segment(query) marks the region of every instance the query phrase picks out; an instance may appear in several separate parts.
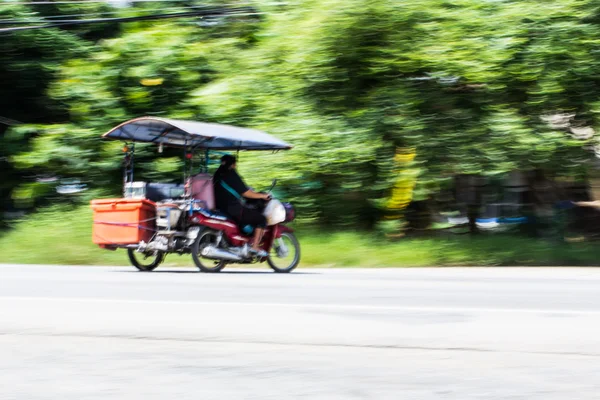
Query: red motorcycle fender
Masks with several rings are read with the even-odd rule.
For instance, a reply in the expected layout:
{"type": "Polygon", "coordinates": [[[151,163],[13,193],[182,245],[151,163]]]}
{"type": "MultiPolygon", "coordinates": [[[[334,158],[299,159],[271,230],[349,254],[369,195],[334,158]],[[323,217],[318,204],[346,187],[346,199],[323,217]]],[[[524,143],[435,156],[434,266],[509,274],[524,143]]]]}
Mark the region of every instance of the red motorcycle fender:
{"type": "Polygon", "coordinates": [[[274,238],[280,238],[282,234],[282,233],[289,232],[287,233],[291,233],[295,232],[290,228],[284,225],[277,225],[274,227],[274,231],[273,234],[274,238]]]}
{"type": "MultiPolygon", "coordinates": [[[[271,227],[267,228],[263,244],[263,250],[270,252],[272,246],[275,239],[281,238],[283,232],[293,232],[292,229],[284,225],[276,225],[271,227]]],[[[266,258],[261,260],[262,261],[266,261],[266,258]]]]}

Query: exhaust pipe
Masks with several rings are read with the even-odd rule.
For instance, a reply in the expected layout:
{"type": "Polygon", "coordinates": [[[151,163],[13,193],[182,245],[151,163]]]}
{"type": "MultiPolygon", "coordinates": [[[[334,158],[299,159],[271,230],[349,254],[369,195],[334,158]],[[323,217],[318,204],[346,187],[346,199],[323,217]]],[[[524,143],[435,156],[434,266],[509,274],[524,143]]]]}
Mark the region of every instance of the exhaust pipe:
{"type": "Polygon", "coordinates": [[[215,247],[210,245],[203,248],[201,252],[201,255],[206,258],[218,260],[237,261],[241,261],[242,259],[240,256],[224,250],[215,247]]]}

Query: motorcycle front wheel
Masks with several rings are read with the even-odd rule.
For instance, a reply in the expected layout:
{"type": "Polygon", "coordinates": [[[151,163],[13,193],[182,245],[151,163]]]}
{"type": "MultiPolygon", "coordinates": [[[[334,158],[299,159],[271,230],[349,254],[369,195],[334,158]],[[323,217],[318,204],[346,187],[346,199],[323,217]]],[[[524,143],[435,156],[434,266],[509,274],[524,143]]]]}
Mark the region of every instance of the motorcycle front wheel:
{"type": "Polygon", "coordinates": [[[144,272],[148,272],[152,271],[160,265],[164,260],[165,254],[162,252],[157,252],[154,254],[150,255],[138,252],[133,249],[127,249],[130,262],[134,266],[139,270],[144,272]]]}
{"type": "Polygon", "coordinates": [[[202,249],[209,244],[217,244],[217,233],[208,229],[200,231],[191,249],[192,258],[195,264],[202,272],[209,273],[214,273],[219,272],[227,265],[226,261],[215,260],[206,258],[202,256],[202,249]]]}
{"type": "Polygon", "coordinates": [[[281,238],[275,239],[271,250],[267,259],[268,264],[275,272],[282,273],[288,273],[297,267],[300,261],[300,246],[298,241],[294,234],[290,232],[285,232],[281,234],[281,238]]]}

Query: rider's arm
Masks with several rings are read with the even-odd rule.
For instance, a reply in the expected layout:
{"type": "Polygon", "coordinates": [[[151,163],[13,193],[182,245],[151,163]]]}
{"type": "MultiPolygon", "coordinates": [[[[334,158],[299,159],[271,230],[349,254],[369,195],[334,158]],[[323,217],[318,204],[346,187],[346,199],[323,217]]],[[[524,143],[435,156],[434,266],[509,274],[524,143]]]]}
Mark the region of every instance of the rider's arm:
{"type": "Polygon", "coordinates": [[[242,196],[249,199],[256,199],[269,200],[271,196],[267,194],[254,192],[253,190],[248,189],[246,192],[242,193],[242,196]]]}
{"type": "Polygon", "coordinates": [[[242,196],[249,199],[256,199],[269,200],[270,196],[265,194],[258,193],[252,190],[244,183],[242,179],[234,169],[227,177],[227,183],[238,193],[242,196]]]}

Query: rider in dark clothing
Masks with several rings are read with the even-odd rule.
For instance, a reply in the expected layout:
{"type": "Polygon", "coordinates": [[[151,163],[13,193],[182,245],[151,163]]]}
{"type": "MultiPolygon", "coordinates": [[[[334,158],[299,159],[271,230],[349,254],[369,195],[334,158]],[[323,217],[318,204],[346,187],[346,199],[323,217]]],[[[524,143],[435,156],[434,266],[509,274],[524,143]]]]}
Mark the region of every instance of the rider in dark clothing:
{"type": "Polygon", "coordinates": [[[256,227],[252,245],[252,251],[256,252],[260,256],[266,256],[263,251],[259,249],[260,241],[264,233],[264,229],[266,226],[266,219],[259,210],[249,208],[244,206],[244,199],[255,199],[270,200],[270,195],[255,192],[247,187],[235,169],[236,167],[236,158],[230,155],[226,155],[221,158],[221,165],[215,173],[213,180],[215,193],[216,207],[221,211],[228,214],[241,226],[250,225],[256,227]]]}

